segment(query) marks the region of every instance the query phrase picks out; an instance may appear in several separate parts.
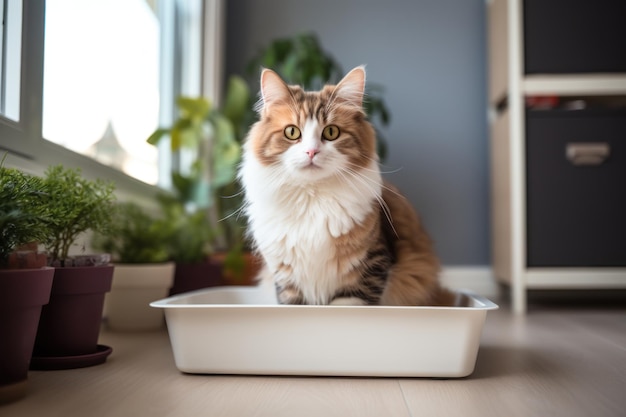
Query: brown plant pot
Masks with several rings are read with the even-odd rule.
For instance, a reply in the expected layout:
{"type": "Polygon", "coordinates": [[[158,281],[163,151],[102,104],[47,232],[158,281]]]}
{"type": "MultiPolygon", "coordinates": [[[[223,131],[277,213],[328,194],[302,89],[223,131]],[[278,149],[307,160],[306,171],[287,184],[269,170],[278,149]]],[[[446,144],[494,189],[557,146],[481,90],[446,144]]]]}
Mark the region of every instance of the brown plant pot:
{"type": "Polygon", "coordinates": [[[111,349],[97,344],[100,329],[105,293],[110,291],[114,268],[112,264],[102,266],[76,267],[56,267],[49,304],[43,308],[31,363],[31,369],[68,369],[94,365],[104,362],[111,349]]]}
{"type": "MultiPolygon", "coordinates": [[[[228,286],[237,285],[251,286],[257,284],[256,279],[262,265],[262,261],[255,255],[249,252],[244,252],[243,255],[244,268],[240,275],[236,275],[229,271],[222,271],[220,285],[228,286]]],[[[212,258],[213,262],[219,263],[223,269],[223,264],[226,257],[226,253],[220,253],[214,255],[212,258]]]]}
{"type": "Polygon", "coordinates": [[[41,312],[43,305],[47,304],[49,300],[53,281],[54,268],[44,268],[0,271],[0,404],[16,400],[24,396],[26,392],[26,381],[41,312]]]}
{"type": "Polygon", "coordinates": [[[201,262],[188,264],[184,263],[176,263],[174,280],[174,284],[170,290],[169,295],[173,295],[186,292],[220,285],[222,272],[222,266],[210,260],[201,262]]]}

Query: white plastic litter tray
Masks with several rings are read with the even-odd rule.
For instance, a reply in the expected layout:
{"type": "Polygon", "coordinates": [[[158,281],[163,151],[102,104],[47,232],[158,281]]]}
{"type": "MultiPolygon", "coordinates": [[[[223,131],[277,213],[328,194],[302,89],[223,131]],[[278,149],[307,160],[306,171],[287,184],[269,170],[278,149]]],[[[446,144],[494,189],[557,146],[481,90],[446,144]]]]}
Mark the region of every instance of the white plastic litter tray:
{"type": "Polygon", "coordinates": [[[463,377],[473,373],[487,310],[499,308],[494,302],[467,292],[458,292],[456,307],[329,306],[277,305],[274,290],[263,287],[216,287],[182,294],[151,303],[152,307],[164,309],[176,366],[181,372],[208,374],[319,375],[395,377],[463,377]]]}

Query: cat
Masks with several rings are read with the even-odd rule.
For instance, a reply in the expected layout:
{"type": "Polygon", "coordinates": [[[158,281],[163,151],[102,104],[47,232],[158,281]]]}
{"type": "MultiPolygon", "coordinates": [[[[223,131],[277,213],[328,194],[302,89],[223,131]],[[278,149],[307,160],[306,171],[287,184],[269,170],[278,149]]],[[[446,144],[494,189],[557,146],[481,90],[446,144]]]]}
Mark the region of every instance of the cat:
{"type": "Polygon", "coordinates": [[[364,113],[363,106],[366,73],[363,66],[352,69],[337,85],[328,85],[316,92],[308,92],[297,86],[288,85],[273,70],[263,69],[260,82],[259,120],[251,127],[243,147],[243,155],[238,174],[244,193],[244,212],[248,219],[248,237],[264,263],[258,278],[259,282],[275,286],[278,301],[283,304],[342,305],[454,305],[454,294],[441,286],[438,280],[440,266],[431,241],[410,204],[393,185],[383,182],[378,162],[375,132],[364,113]]]}

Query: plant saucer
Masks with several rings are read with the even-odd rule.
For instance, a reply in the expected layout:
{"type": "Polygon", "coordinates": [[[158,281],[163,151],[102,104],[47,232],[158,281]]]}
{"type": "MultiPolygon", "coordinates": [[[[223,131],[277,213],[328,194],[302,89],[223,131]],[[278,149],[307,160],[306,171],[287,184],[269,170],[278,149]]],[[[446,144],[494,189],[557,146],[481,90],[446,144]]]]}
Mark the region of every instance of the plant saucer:
{"type": "Polygon", "coordinates": [[[95,353],[85,354],[86,355],[66,356],[32,357],[30,365],[30,370],[60,370],[80,368],[93,366],[101,364],[105,362],[107,357],[111,354],[112,348],[105,345],[98,345],[95,353]]]}

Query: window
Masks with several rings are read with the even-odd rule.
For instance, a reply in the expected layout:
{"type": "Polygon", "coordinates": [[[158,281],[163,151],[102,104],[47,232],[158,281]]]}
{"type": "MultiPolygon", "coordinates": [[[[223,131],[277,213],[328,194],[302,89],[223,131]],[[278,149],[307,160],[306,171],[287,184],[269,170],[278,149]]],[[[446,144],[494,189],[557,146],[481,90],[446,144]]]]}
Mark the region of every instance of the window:
{"type": "Polygon", "coordinates": [[[0,114],[10,120],[19,121],[19,114],[20,94],[19,90],[20,80],[21,39],[22,5],[22,0],[15,0],[10,2],[7,0],[0,0],[0,21],[3,25],[0,29],[0,114]]]}
{"type": "Polygon", "coordinates": [[[152,183],[167,187],[172,163],[167,144],[157,151],[144,141],[158,125],[169,125],[176,115],[175,99],[179,94],[200,95],[204,91],[214,92],[219,79],[219,45],[221,26],[222,0],[0,0],[0,10],[4,23],[0,32],[0,150],[7,150],[32,171],[41,171],[53,163],[80,167],[90,176],[112,179],[133,196],[153,194],[152,183]],[[204,50],[216,54],[209,58],[204,50]]]}
{"type": "Polygon", "coordinates": [[[161,25],[155,3],[150,4],[145,0],[53,0],[46,4],[43,85],[43,138],[78,153],[89,156],[149,184],[158,184],[157,149],[145,142],[146,138],[159,126],[159,62],[161,25]]]}

